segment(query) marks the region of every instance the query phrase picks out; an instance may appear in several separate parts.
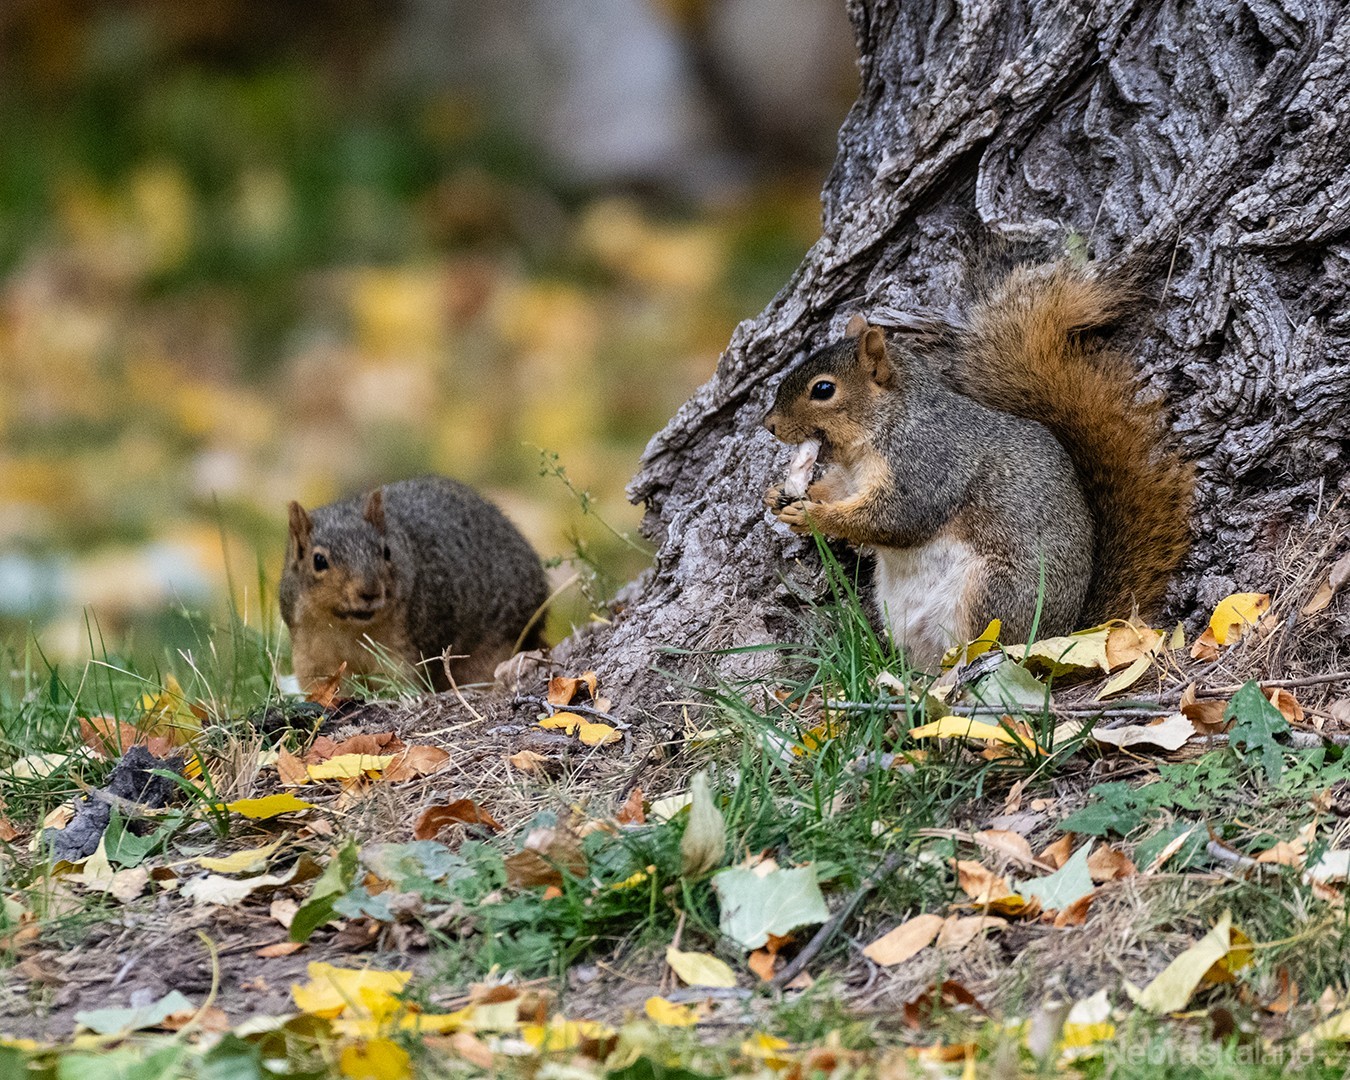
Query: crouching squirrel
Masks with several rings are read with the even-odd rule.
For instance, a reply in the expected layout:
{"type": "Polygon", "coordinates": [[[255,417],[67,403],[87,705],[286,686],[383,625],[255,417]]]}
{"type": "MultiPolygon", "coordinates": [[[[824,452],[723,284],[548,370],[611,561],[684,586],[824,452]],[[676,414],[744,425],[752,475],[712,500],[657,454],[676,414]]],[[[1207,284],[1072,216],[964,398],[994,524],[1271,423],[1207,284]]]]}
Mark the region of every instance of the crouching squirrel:
{"type": "Polygon", "coordinates": [[[1167,424],[1161,404],[1136,401],[1136,372],[1128,357],[1089,336],[1121,315],[1124,291],[1086,269],[1062,264],[1017,267],[972,310],[966,324],[891,335],[856,315],[844,338],[813,353],[783,379],[764,424],[779,440],[802,445],[786,487],[770,487],[764,500],[776,517],[798,532],[817,531],[873,549],[876,559],[873,594],[880,614],[914,666],[932,671],[948,647],[975,637],[993,618],[1001,619],[1003,640],[1024,642],[1040,607],[1038,635],[1060,634],[1139,611],[1147,617],[1162,603],[1169,578],[1188,549],[1193,469],[1167,448],[1167,424]]]}
{"type": "Polygon", "coordinates": [[[360,676],[393,671],[446,690],[450,683],[441,658],[446,652],[457,683],[490,678],[496,665],[519,648],[541,647],[547,582],[537,554],[502,512],[467,486],[446,478],[430,476],[387,484],[371,492],[308,511],[295,501],[289,505],[290,537],[280,588],[281,613],[291,635],[296,676],[307,690],[333,676],[345,661],[347,673],[360,676]]]}

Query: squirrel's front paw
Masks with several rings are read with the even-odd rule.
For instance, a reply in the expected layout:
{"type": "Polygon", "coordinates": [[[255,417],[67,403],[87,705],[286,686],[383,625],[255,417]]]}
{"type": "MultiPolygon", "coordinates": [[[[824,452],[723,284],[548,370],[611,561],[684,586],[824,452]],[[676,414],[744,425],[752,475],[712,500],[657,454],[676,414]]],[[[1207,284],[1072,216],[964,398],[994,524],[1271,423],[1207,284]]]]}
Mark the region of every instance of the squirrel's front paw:
{"type": "Polygon", "coordinates": [[[797,499],[783,505],[775,510],[775,517],[790,528],[795,533],[802,534],[811,532],[811,527],[807,514],[808,502],[802,499],[797,499]]]}
{"type": "Polygon", "coordinates": [[[764,505],[776,515],[786,506],[795,501],[793,496],[788,496],[782,485],[773,485],[766,490],[764,496],[764,505]]]}

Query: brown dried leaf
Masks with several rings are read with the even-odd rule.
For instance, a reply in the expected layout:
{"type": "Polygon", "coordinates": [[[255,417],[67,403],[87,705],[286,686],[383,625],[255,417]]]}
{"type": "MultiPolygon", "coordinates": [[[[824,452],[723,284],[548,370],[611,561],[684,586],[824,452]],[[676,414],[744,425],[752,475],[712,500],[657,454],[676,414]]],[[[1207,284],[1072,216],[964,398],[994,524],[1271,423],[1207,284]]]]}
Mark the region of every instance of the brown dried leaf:
{"type": "Polygon", "coordinates": [[[1195,700],[1193,685],[1186,691],[1191,695],[1188,702],[1184,693],[1180,709],[1183,715],[1192,722],[1197,732],[1203,735],[1217,734],[1226,731],[1231,725],[1231,721],[1225,721],[1223,717],[1228,705],[1228,701],[1220,699],[1195,700]]]}
{"type": "Polygon", "coordinates": [[[1074,834],[1067,833],[1046,847],[1038,857],[1040,861],[1057,869],[1061,868],[1072,854],[1074,847],[1074,834]]]}
{"type": "Polygon", "coordinates": [[[1275,688],[1267,691],[1267,696],[1270,701],[1280,712],[1288,723],[1292,725],[1302,724],[1304,720],[1304,709],[1295,696],[1289,690],[1282,688],[1275,688]]]}
{"type": "Polygon", "coordinates": [[[522,750],[508,757],[509,763],[517,770],[528,773],[544,773],[543,763],[547,760],[545,756],[530,750],[522,750]]]}
{"type": "Polygon", "coordinates": [[[352,736],[335,745],[327,756],[332,757],[350,754],[369,756],[384,756],[398,753],[405,749],[405,745],[393,730],[379,733],[364,733],[352,736]]]}
{"type": "Polygon", "coordinates": [[[309,782],[308,767],[301,759],[283,747],[279,750],[276,765],[279,777],[284,786],[299,786],[309,782]]]}
{"type": "Polygon", "coordinates": [[[934,941],[944,924],[944,918],[936,914],[920,914],[899,925],[866,946],[863,950],[864,956],[881,966],[890,966],[901,963],[915,955],[934,941]]]}
{"type": "Polygon", "coordinates": [[[1302,615],[1307,616],[1325,609],[1338,591],[1350,577],[1350,553],[1341,557],[1332,567],[1316,593],[1301,610],[1302,615]]]}
{"type": "Polygon", "coordinates": [[[575,701],[578,691],[585,685],[588,699],[595,699],[598,682],[595,671],[587,671],[578,677],[556,676],[550,679],[547,694],[548,703],[555,706],[565,706],[575,701]]]}
{"type": "Polygon", "coordinates": [[[1292,979],[1287,967],[1282,966],[1277,969],[1277,976],[1279,987],[1275,998],[1265,1006],[1266,1011],[1279,1015],[1287,1014],[1298,1004],[1299,996],[1298,986],[1292,979]]]}
{"type": "Polygon", "coordinates": [[[331,709],[337,701],[343,678],[348,665],[346,661],[342,661],[337,670],[330,678],[316,685],[308,696],[308,700],[317,704],[326,711],[331,709]]]}
{"type": "Polygon", "coordinates": [[[413,831],[414,838],[420,840],[435,839],[442,829],[451,824],[463,824],[473,826],[484,826],[498,832],[502,828],[490,814],[472,800],[466,798],[456,800],[448,804],[430,806],[423,810],[414,824],[413,831]]]}
{"type": "Polygon", "coordinates": [[[763,982],[770,982],[774,976],[777,959],[777,952],[771,952],[766,948],[761,948],[751,952],[747,958],[747,966],[763,982]]]}
{"type": "Polygon", "coordinates": [[[984,830],[974,834],[974,838],[979,845],[987,850],[1006,856],[1018,861],[1031,862],[1034,858],[1028,841],[1020,834],[1007,830],[984,830]]]}
{"type": "Polygon", "coordinates": [[[433,774],[448,766],[452,756],[442,748],[426,745],[417,745],[409,747],[396,755],[383,772],[384,779],[389,782],[398,782],[433,774]]]}
{"type": "Polygon", "coordinates": [[[1160,648],[1164,636],[1162,632],[1141,624],[1129,622],[1112,627],[1106,639],[1105,650],[1109,670],[1113,671],[1133,663],[1142,657],[1152,655],[1160,648]]]}
{"type": "Polygon", "coordinates": [[[307,943],[286,940],[271,944],[258,949],[255,953],[257,957],[267,959],[290,955],[305,947],[307,943]]]}
{"type": "Polygon", "coordinates": [[[961,984],[953,980],[947,980],[940,984],[933,984],[903,1006],[904,1023],[916,1030],[922,1029],[931,1023],[935,1013],[945,1013],[959,1007],[973,1009],[982,1014],[987,1012],[975,996],[961,984]]]}
{"type": "Polygon", "coordinates": [[[586,874],[588,866],[581,844],[581,839],[571,827],[564,825],[534,829],[527,835],[523,850],[506,858],[505,862],[509,884],[521,887],[531,887],[539,885],[561,886],[563,870],[578,878],[586,874]]]}
{"type": "Polygon", "coordinates": [[[1117,848],[1104,844],[1090,852],[1087,861],[1088,870],[1092,880],[1098,884],[1135,875],[1138,870],[1130,858],[1117,848]]]}
{"type": "Polygon", "coordinates": [[[644,807],[643,793],[640,787],[634,787],[623,804],[616,813],[616,821],[622,825],[642,825],[646,823],[644,807]]]}
{"type": "Polygon", "coordinates": [[[1052,925],[1057,928],[1084,925],[1089,908],[1096,895],[1095,891],[1078,898],[1069,905],[1054,914],[1052,925]]]}
{"type": "Polygon", "coordinates": [[[937,948],[950,951],[959,950],[986,931],[1005,928],[1008,924],[1005,919],[987,915],[973,915],[969,916],[951,916],[945,920],[936,939],[937,948]]]}
{"type": "Polygon", "coordinates": [[[1194,659],[1206,661],[1212,661],[1217,660],[1219,653],[1219,646],[1214,631],[1207,627],[1203,633],[1193,644],[1190,650],[1190,656],[1194,659]]]}
{"type": "Polygon", "coordinates": [[[7,842],[11,842],[18,839],[21,834],[13,825],[6,816],[0,815],[0,841],[7,842]]]}
{"type": "Polygon", "coordinates": [[[977,904],[987,904],[1012,895],[1006,880],[978,862],[967,860],[955,860],[959,885],[971,900],[977,904]]]}

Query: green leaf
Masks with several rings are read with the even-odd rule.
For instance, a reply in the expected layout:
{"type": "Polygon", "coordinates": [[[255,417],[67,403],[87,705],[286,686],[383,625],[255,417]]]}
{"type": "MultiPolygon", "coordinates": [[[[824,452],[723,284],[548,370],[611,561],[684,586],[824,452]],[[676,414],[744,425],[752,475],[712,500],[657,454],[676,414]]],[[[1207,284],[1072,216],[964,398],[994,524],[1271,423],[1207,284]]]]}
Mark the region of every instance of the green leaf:
{"type": "Polygon", "coordinates": [[[1004,662],[988,675],[973,685],[968,692],[978,703],[1017,712],[1043,709],[1048,699],[1049,688],[1024,667],[1012,662],[1004,662]]]}
{"type": "Polygon", "coordinates": [[[1142,823],[1150,807],[1142,794],[1123,782],[1114,782],[1095,786],[1091,792],[1097,799],[1070,815],[1059,824],[1063,831],[1099,836],[1115,833],[1124,838],[1142,823]]]}
{"type": "Polygon", "coordinates": [[[176,1013],[195,1011],[196,1006],[179,992],[174,989],[156,1001],[144,1006],[123,1008],[115,1007],[77,1012],[74,1018],[77,1023],[100,1035],[105,1035],[154,1027],[162,1023],[165,1018],[176,1013]]]}
{"type": "Polygon", "coordinates": [[[358,848],[354,841],[348,840],[332,858],[322,874],[316,881],[309,898],[294,915],[290,930],[290,936],[293,941],[305,942],[315,930],[333,918],[335,901],[350,890],[354,881],[358,862],[358,848]]]}
{"type": "Polygon", "coordinates": [[[1093,845],[1089,842],[1080,846],[1066,862],[1054,873],[1017,884],[1015,891],[1023,897],[1039,897],[1043,910],[1056,911],[1069,907],[1077,900],[1093,892],[1095,888],[1088,867],[1088,856],[1093,845]]]}
{"type": "Polygon", "coordinates": [[[260,1048],[228,1032],[199,1062],[194,1073],[196,1080],[264,1080],[270,1073],[265,1074],[262,1065],[262,1057],[260,1048]]]}
{"type": "Polygon", "coordinates": [[[1257,682],[1249,680],[1233,697],[1223,715],[1225,721],[1232,720],[1233,724],[1229,731],[1230,746],[1236,750],[1241,745],[1243,759],[1258,758],[1269,783],[1273,785],[1279,782],[1284,763],[1283,748],[1274,736],[1288,732],[1289,726],[1280,711],[1267,700],[1257,682]]]}
{"type": "Polygon", "coordinates": [[[725,852],[726,840],[725,821],[712,796],[706,771],[701,771],[693,777],[690,786],[691,801],[688,822],[680,843],[681,865],[681,877],[688,879],[700,877],[722,864],[725,852]]]}
{"type": "Polygon", "coordinates": [[[719,927],[723,933],[747,950],[758,949],[766,943],[769,934],[785,936],[799,927],[825,922],[830,916],[819,887],[814,865],[790,869],[776,869],[762,876],[749,869],[735,868],[724,870],[715,875],[712,882],[720,901],[719,927]]]}

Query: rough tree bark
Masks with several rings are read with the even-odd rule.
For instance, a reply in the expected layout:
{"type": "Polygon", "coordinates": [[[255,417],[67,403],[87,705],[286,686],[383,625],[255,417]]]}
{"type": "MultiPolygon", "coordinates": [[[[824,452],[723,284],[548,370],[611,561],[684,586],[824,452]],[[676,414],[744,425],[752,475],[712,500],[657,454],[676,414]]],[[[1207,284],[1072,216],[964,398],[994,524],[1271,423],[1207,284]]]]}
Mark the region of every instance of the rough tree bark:
{"type": "Polygon", "coordinates": [[[1171,597],[1175,615],[1201,610],[1237,587],[1269,588],[1282,539],[1350,487],[1344,460],[1350,422],[1350,9],[1334,0],[850,0],[860,54],[861,94],[840,131],[838,157],[823,194],[822,237],[775,300],[756,318],[738,326],[715,374],[650,443],[629,494],[647,505],[646,529],[659,546],[652,572],[630,588],[614,625],[564,647],[601,663],[611,685],[641,685],[649,701],[665,690],[651,681],[650,665],[679,666],[660,647],[711,648],[784,640],[783,574],[808,548],[767,523],[760,494],[785,468],[788,452],[759,426],[778,376],[801,352],[839,334],[851,311],[961,308],[972,238],[994,234],[1053,257],[1076,232],[1095,258],[1134,269],[1152,297],[1121,331],[1149,390],[1167,396],[1179,444],[1200,469],[1193,554],[1171,597]]]}

